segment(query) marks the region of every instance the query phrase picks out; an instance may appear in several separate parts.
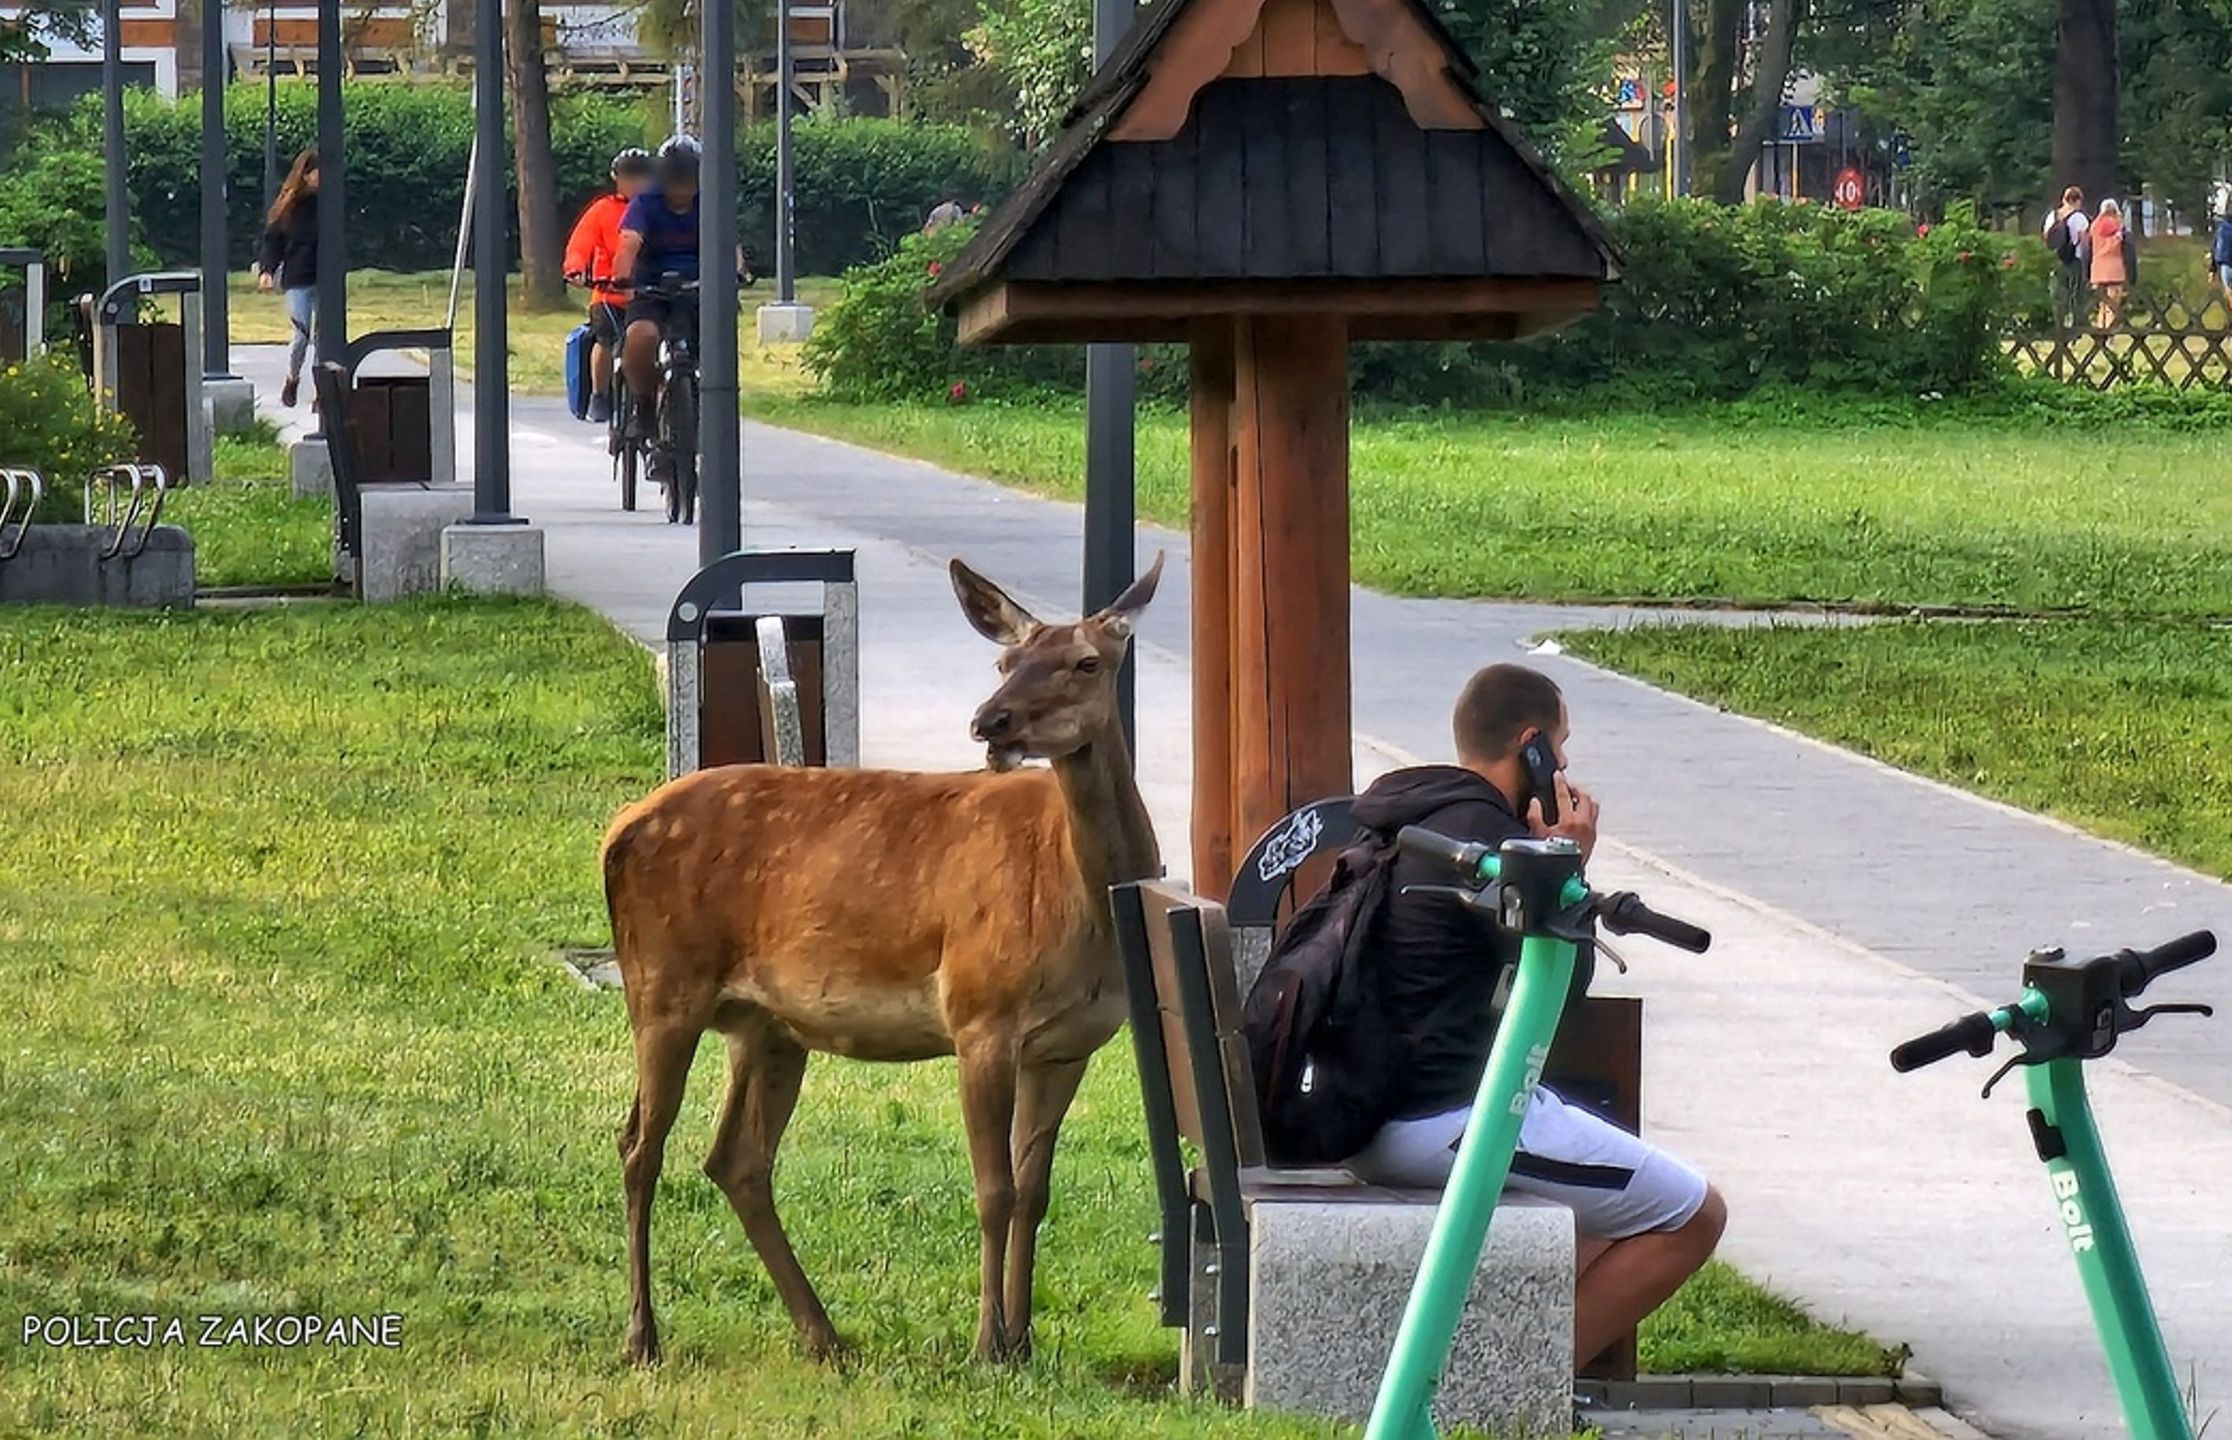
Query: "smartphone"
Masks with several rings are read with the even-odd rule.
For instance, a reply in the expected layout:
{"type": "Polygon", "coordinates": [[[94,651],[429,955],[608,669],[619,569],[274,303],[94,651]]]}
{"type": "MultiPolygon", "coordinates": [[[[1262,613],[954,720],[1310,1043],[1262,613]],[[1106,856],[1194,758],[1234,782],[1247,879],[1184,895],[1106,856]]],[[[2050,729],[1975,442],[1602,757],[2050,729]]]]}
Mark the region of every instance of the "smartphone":
{"type": "Polygon", "coordinates": [[[1547,825],[1556,825],[1559,819],[1556,777],[1558,767],[1552,745],[1547,736],[1538,733],[1522,746],[1520,754],[1527,774],[1531,798],[1540,803],[1543,821],[1547,825]]]}

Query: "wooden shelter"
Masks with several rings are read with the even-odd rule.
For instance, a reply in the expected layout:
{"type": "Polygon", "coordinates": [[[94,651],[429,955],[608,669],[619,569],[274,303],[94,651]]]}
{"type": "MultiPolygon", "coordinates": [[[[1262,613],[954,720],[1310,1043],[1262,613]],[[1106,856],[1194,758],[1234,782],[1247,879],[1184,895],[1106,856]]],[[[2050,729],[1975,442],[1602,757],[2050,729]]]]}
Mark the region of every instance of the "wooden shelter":
{"type": "MultiPolygon", "coordinates": [[[[1157,0],[1094,79],[1039,164],[942,275],[931,299],[954,308],[965,343],[1184,341],[1191,346],[1195,888],[1221,896],[1239,852],[1292,808],[1352,788],[1349,593],[1349,342],[1356,340],[1511,339],[1543,331],[1593,308],[1616,268],[1616,250],[1588,209],[1473,90],[1471,63],[1420,0],[1157,0]]],[[[1450,695],[1418,698],[1436,706],[1452,698],[1470,657],[1453,656],[1450,695]]]]}

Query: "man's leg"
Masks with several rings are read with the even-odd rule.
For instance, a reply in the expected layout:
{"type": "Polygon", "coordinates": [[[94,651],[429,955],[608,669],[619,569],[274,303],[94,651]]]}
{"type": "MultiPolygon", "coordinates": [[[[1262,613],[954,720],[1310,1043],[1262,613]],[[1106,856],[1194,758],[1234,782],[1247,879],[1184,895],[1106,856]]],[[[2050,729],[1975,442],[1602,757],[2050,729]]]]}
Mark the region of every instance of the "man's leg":
{"type": "Polygon", "coordinates": [[[1574,1212],[1577,1234],[1577,1272],[1574,1341],[1576,1370],[1586,1366],[1667,1299],[1710,1258],[1726,1225],[1726,1202],[1695,1170],[1586,1108],[1567,1101],[1547,1087],[1538,1087],[1523,1123],[1508,1189],[1558,1201],[1574,1212]]]}
{"type": "Polygon", "coordinates": [[[659,385],[658,365],[659,325],[655,319],[641,318],[632,312],[623,345],[622,361],[635,411],[629,423],[639,438],[647,437],[651,432],[659,385]]]}

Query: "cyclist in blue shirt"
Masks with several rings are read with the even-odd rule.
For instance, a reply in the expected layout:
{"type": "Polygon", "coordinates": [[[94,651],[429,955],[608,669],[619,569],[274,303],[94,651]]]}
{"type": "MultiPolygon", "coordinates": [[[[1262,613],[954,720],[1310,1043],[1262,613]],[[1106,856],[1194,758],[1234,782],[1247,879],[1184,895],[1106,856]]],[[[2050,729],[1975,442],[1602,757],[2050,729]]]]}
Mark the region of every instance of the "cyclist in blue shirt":
{"type": "Polygon", "coordinates": [[[698,315],[696,296],[668,297],[644,291],[670,276],[693,281],[699,277],[699,185],[700,147],[692,137],[679,135],[669,138],[658,150],[658,183],[631,200],[620,221],[620,241],[615,261],[616,274],[638,286],[628,304],[622,361],[636,406],[630,426],[638,439],[651,433],[660,383],[659,352],[661,334],[671,323],[694,342],[698,315]]]}

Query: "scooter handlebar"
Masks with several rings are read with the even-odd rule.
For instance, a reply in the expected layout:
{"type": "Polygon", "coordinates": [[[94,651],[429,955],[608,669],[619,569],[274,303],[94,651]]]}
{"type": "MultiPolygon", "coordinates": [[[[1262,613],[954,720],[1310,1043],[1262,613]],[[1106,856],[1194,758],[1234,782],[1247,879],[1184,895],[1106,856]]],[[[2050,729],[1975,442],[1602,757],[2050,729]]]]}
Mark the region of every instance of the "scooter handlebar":
{"type": "Polygon", "coordinates": [[[2124,967],[2126,994],[2136,994],[2160,975],[2198,962],[2215,953],[2217,942],[2212,930],[2197,930],[2147,950],[2124,950],[2117,957],[2124,967]]]}
{"type": "Polygon", "coordinates": [[[1647,935],[1671,946],[1693,953],[1704,953],[1709,949],[1712,937],[1706,929],[1653,910],[1632,892],[1620,892],[1605,898],[1598,907],[1598,918],[1605,928],[1616,934],[1637,933],[1647,935]]]}
{"type": "Polygon", "coordinates": [[[1467,883],[1478,885],[1489,874],[1483,864],[1495,854],[1491,846],[1477,842],[1461,841],[1420,826],[1405,826],[1397,835],[1397,846],[1403,852],[1441,864],[1467,883]]]}
{"type": "Polygon", "coordinates": [[[1996,1042],[1998,1031],[1991,1012],[1974,1012],[1933,1031],[1900,1044],[1891,1051],[1890,1062],[1895,1071],[1906,1073],[1962,1052],[1981,1057],[1988,1054],[1996,1042]]]}

